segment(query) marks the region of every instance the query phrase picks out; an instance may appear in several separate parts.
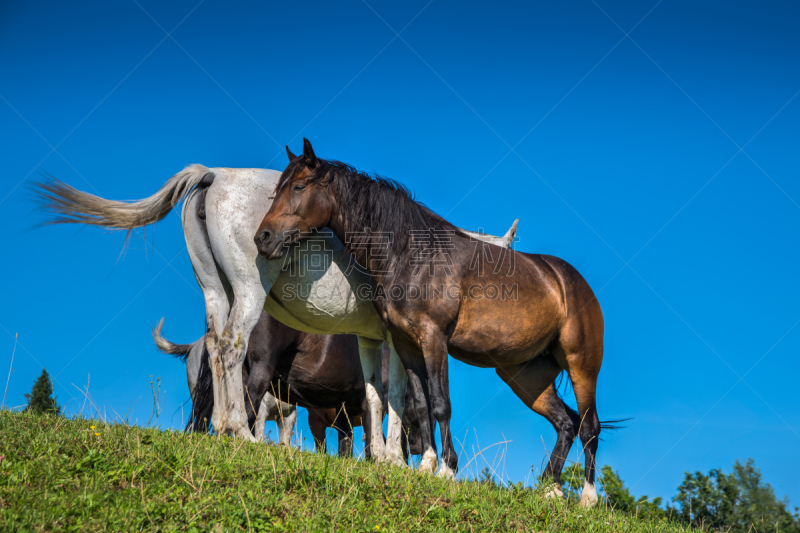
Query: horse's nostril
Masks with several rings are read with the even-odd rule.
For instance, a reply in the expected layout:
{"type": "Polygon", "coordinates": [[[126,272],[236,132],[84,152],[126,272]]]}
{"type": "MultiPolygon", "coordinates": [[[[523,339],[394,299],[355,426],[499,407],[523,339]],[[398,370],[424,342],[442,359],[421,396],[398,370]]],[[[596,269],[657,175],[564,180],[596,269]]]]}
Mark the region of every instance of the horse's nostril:
{"type": "Polygon", "coordinates": [[[263,231],[259,234],[258,239],[262,245],[266,243],[270,240],[271,234],[269,231],[263,231]]]}

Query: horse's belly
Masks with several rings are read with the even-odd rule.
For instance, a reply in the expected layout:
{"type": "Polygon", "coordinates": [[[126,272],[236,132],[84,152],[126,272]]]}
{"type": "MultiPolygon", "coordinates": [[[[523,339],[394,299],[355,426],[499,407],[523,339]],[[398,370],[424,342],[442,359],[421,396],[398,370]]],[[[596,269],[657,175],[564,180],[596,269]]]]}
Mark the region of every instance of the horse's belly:
{"type": "Polygon", "coordinates": [[[555,307],[548,309],[546,302],[540,302],[540,306],[534,308],[519,301],[505,302],[470,302],[461,307],[456,327],[448,340],[449,353],[458,359],[473,365],[493,367],[522,363],[542,352],[557,334],[559,326],[559,315],[555,307]]]}
{"type": "Polygon", "coordinates": [[[551,339],[547,339],[542,342],[523,345],[514,345],[509,343],[491,342],[486,342],[482,339],[469,339],[461,338],[454,342],[448,342],[448,353],[457,360],[478,367],[494,368],[503,366],[520,364],[530,360],[545,349],[551,339]]]}
{"type": "Polygon", "coordinates": [[[336,391],[321,389],[315,386],[310,386],[301,382],[297,382],[291,376],[287,379],[281,379],[276,377],[271,383],[272,388],[280,399],[303,408],[340,408],[342,404],[347,403],[353,394],[349,391],[336,391]]]}
{"type": "MultiPolygon", "coordinates": [[[[323,244],[318,250],[314,244],[306,245],[302,242],[291,266],[282,271],[273,285],[263,308],[276,319],[297,330],[320,334],[354,334],[379,340],[386,339],[386,329],[369,298],[369,280],[353,268],[347,275],[349,256],[335,236],[320,239],[323,244]]],[[[309,243],[320,242],[315,239],[309,243]]]]}

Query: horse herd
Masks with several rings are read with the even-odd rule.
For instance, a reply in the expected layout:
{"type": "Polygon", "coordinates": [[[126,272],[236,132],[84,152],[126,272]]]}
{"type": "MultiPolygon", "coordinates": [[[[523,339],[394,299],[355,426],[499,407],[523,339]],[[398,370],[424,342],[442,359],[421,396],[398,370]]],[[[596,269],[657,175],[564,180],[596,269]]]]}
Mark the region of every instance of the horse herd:
{"type": "Polygon", "coordinates": [[[182,221],[189,257],[205,299],[207,330],[204,337],[188,345],[175,345],[163,338],[160,324],[153,336],[161,350],[185,358],[193,408],[188,428],[207,431],[210,423],[216,432],[253,440],[263,437],[265,419],[278,419],[281,442],[287,442],[296,416],[295,405],[309,408],[309,424],[319,449],[324,449],[325,427],[338,429],[340,454],[352,454],[352,427],[364,426],[366,455],[377,461],[406,466],[408,453],[422,455],[418,469],[447,477],[455,476],[458,461],[450,429],[451,410],[448,375],[448,356],[478,367],[492,368],[530,409],[548,419],[558,436],[542,478],[552,485],[549,496],[562,496],[560,473],[576,436],[580,436],[585,457],[585,482],[580,505],[596,504],[595,459],[602,427],[596,408],[596,383],[602,362],[604,325],[601,309],[589,285],[573,267],[557,257],[517,252],[511,248],[517,221],[503,238],[459,229],[424,206],[401,183],[360,172],[345,163],[318,158],[306,138],[302,155],[296,156],[287,148],[289,163],[284,171],[190,166],[168,180],[154,195],[139,201],[120,203],[83,192],[55,179],[37,183],[37,191],[55,223],[82,223],[129,231],[159,221],[183,200],[182,221]],[[566,405],[556,390],[556,378],[564,371],[573,385],[578,411],[566,405]],[[441,467],[438,462],[434,435],[437,423],[442,443],[441,467]],[[384,438],[383,419],[388,411],[388,429],[384,438]]]}

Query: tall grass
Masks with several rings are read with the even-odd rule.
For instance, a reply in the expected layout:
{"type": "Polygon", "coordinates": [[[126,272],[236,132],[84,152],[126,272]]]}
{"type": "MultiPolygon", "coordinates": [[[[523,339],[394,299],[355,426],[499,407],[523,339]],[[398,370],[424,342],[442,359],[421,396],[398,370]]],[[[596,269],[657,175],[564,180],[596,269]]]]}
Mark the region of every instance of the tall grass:
{"type": "Polygon", "coordinates": [[[544,499],[540,490],[465,481],[448,481],[411,470],[232,439],[133,426],[124,423],[4,411],[0,411],[0,531],[464,531],[686,531],[685,527],[671,522],[637,518],[600,505],[588,511],[572,502],[544,499]]]}

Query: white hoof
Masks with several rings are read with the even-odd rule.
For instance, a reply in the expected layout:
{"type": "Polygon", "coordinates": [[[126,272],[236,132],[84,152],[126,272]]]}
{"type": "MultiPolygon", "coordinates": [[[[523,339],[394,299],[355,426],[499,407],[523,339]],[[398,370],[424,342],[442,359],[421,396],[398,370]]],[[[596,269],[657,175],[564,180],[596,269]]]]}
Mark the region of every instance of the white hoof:
{"type": "Polygon", "coordinates": [[[582,494],[580,503],[581,507],[588,508],[592,507],[597,504],[598,498],[596,488],[594,484],[590,484],[587,482],[585,482],[582,494]]]}
{"type": "Polygon", "coordinates": [[[392,466],[402,467],[406,467],[407,465],[403,458],[402,454],[398,456],[396,453],[386,453],[382,461],[389,464],[392,466]]]}
{"type": "Polygon", "coordinates": [[[255,436],[246,428],[240,428],[235,434],[237,438],[242,438],[251,442],[255,443],[259,442],[258,441],[255,436]]]}
{"type": "Polygon", "coordinates": [[[550,490],[545,493],[545,499],[563,499],[564,495],[562,490],[560,486],[556,484],[553,484],[550,490]]]}
{"type": "Polygon", "coordinates": [[[437,474],[437,477],[453,480],[455,476],[455,472],[444,463],[443,462],[437,474]]]}
{"type": "Polygon", "coordinates": [[[419,470],[423,472],[427,472],[432,474],[436,472],[438,467],[438,460],[436,454],[432,449],[428,449],[423,455],[419,466],[419,470]]]}

